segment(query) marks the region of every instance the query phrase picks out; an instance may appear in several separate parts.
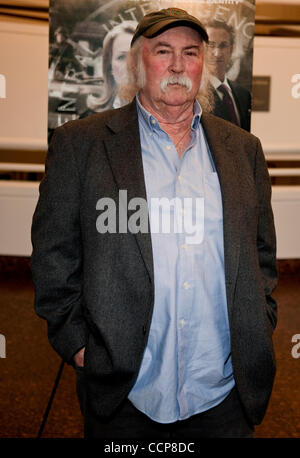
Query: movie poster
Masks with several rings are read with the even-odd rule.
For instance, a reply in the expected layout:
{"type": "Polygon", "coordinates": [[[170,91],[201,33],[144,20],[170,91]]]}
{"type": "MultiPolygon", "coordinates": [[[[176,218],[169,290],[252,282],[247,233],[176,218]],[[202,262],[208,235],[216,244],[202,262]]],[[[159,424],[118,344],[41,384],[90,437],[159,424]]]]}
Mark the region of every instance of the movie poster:
{"type": "Polygon", "coordinates": [[[50,134],[58,126],[70,120],[80,118],[109,109],[119,107],[128,102],[119,96],[119,89],[126,79],[126,55],[129,49],[131,39],[137,24],[141,17],[151,11],[163,8],[176,7],[181,8],[198,17],[208,29],[209,43],[205,46],[206,58],[206,72],[209,76],[209,87],[213,100],[210,109],[213,113],[231,121],[235,111],[235,122],[245,129],[250,130],[253,43],[255,7],[255,0],[206,0],[182,1],[160,0],[50,0],[49,75],[49,94],[48,125],[50,134]],[[228,108],[228,88],[231,96],[231,107],[228,108]],[[225,82],[225,91],[221,91],[222,78],[225,82]]]}

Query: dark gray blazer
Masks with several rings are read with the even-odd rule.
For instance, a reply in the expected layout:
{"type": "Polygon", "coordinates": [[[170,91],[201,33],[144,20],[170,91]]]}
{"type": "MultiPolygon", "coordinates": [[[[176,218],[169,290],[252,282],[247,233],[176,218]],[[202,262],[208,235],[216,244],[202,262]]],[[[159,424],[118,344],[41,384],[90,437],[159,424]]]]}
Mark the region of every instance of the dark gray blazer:
{"type": "MultiPolygon", "coordinates": [[[[150,234],[133,233],[100,234],[96,228],[96,220],[99,215],[96,204],[101,197],[111,197],[118,203],[118,190],[128,190],[128,201],[134,197],[146,197],[136,107],[134,102],[124,107],[67,123],[55,131],[49,150],[46,163],[46,174],[40,186],[40,197],[34,214],[32,228],[32,270],[35,289],[35,306],[37,314],[47,320],[50,343],[64,360],[72,364],[72,357],[82,346],[86,346],[84,371],[88,386],[87,395],[91,407],[97,415],[110,415],[128,394],[136,379],[147,340],[154,300],[153,264],[150,234]]],[[[272,333],[276,323],[276,304],[271,295],[276,283],[275,237],[272,211],[270,204],[270,183],[262,150],[258,139],[232,124],[209,114],[203,114],[202,122],[218,173],[222,192],[224,225],[225,270],[234,373],[236,384],[249,419],[255,424],[261,422],[271,393],[275,369],[272,341],[272,333]]]]}

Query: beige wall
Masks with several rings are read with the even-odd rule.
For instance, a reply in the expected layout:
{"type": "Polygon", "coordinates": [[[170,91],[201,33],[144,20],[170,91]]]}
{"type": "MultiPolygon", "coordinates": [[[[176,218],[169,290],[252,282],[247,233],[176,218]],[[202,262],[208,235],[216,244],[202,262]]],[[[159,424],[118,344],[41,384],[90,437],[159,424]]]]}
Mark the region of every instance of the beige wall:
{"type": "Polygon", "coordinates": [[[292,80],[300,77],[300,38],[262,37],[255,37],[254,42],[253,75],[258,76],[271,76],[270,112],[253,112],[251,120],[251,129],[254,134],[261,138],[266,156],[283,153],[300,155],[300,137],[299,130],[300,108],[300,89],[297,91],[292,89],[297,85],[292,80]],[[295,98],[296,92],[299,93],[299,97],[295,98]]]}
{"type": "Polygon", "coordinates": [[[8,21],[0,20],[0,74],[4,75],[6,82],[6,98],[0,98],[0,149],[17,147],[30,149],[30,145],[35,148],[46,147],[47,135],[47,79],[48,57],[48,23],[12,20],[8,21]]]}

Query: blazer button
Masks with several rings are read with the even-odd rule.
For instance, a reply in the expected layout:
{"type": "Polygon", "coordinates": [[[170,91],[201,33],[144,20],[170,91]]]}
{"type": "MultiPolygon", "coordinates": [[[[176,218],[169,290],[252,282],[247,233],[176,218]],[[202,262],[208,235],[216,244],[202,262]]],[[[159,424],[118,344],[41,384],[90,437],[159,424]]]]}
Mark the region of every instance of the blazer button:
{"type": "Polygon", "coordinates": [[[146,325],[143,325],[142,331],[143,329],[143,334],[145,335],[147,331],[146,325]]]}

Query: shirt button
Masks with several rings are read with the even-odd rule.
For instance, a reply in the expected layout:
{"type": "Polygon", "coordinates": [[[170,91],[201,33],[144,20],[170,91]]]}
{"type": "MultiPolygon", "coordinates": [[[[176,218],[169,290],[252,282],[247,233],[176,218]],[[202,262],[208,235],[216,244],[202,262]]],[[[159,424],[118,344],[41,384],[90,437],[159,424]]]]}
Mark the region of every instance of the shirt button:
{"type": "Polygon", "coordinates": [[[181,175],[179,175],[178,178],[179,181],[183,180],[182,179],[181,175]]]}
{"type": "Polygon", "coordinates": [[[183,247],[184,250],[187,250],[188,249],[188,245],[186,244],[184,244],[183,247]]]}
{"type": "Polygon", "coordinates": [[[152,124],[155,124],[157,122],[153,119],[151,120],[152,124]]]}
{"type": "Polygon", "coordinates": [[[188,289],[190,285],[189,284],[187,281],[186,282],[185,281],[183,285],[185,289],[188,289]]]}
{"type": "Polygon", "coordinates": [[[153,135],[151,131],[149,134],[151,137],[153,135]]]}
{"type": "Polygon", "coordinates": [[[167,150],[170,150],[171,148],[170,144],[169,146],[168,144],[166,147],[167,150]]]}
{"type": "Polygon", "coordinates": [[[180,321],[181,326],[182,328],[185,324],[185,321],[183,319],[180,321]]]}

